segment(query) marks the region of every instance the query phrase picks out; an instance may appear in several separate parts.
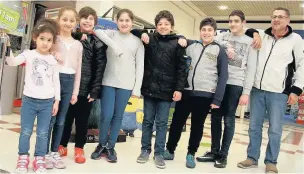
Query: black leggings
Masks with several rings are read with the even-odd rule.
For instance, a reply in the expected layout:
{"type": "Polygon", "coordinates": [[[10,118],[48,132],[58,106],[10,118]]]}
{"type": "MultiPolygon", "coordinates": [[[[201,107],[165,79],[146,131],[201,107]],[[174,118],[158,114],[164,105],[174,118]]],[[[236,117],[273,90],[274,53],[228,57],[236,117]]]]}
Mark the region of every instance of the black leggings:
{"type": "Polygon", "coordinates": [[[60,144],[66,148],[69,141],[71,135],[72,127],[75,118],[76,133],[75,136],[75,147],[79,148],[83,148],[86,143],[87,137],[88,121],[90,114],[90,113],[92,106],[92,102],[88,102],[88,101],[87,97],[79,96],[78,95],[78,100],[76,104],[74,105],[70,105],[66,118],[64,130],[62,138],[60,144]]]}

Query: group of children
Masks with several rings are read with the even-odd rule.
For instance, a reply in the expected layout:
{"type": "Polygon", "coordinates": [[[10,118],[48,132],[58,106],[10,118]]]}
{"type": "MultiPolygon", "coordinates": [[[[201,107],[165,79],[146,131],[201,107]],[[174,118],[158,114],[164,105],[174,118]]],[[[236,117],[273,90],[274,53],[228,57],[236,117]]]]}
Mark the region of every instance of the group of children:
{"type": "Polygon", "coordinates": [[[156,32],[147,34],[142,30],[132,28],[134,17],[133,13],[127,9],[120,10],[117,15],[117,21],[118,31],[110,30],[94,30],[97,20],[96,11],[89,7],[83,7],[78,13],[72,7],[64,7],[60,9],[57,21],[49,19],[43,19],[38,22],[33,31],[33,39],[37,46],[35,50],[27,50],[16,57],[12,56],[6,58],[9,65],[16,66],[26,62],[25,86],[22,99],[23,103],[21,111],[21,130],[19,142],[19,154],[16,172],[26,173],[30,162],[29,155],[30,140],[37,115],[37,137],[33,165],[33,171],[38,172],[44,172],[48,169],[57,168],[61,169],[67,167],[61,157],[68,155],[67,147],[71,133],[72,125],[75,119],[76,128],[74,157],[76,163],[85,163],[86,159],[83,150],[86,140],[88,119],[93,101],[101,98],[101,111],[99,131],[99,143],[90,158],[96,160],[105,155],[109,162],[117,162],[117,155],[115,145],[121,127],[124,110],[130,97],[144,97],[144,118],[142,128],[142,148],[137,163],[146,163],[152,150],[151,143],[154,122],[156,127],[156,135],[154,151],[154,160],[157,168],[166,168],[164,160],[173,160],[175,150],[188,116],[191,112],[191,129],[186,166],[190,168],[196,167],[194,157],[202,138],[204,123],[210,109],[212,109],[212,150],[201,157],[197,157],[197,161],[216,161],[215,167],[225,167],[227,163],[227,156],[234,132],[234,115],[238,104],[247,104],[249,95],[253,82],[257,57],[256,52],[251,46],[253,33],[258,32],[252,29],[244,30],[245,15],[239,10],[233,11],[229,17],[229,24],[231,32],[222,34],[215,38],[217,26],[214,18],[206,18],[202,20],[199,28],[201,41],[191,41],[173,33],[174,23],[173,15],[168,11],[161,11],[155,18],[156,32]],[[166,151],[165,148],[168,118],[171,101],[177,102],[171,126],[166,151]],[[225,128],[221,147],[221,117],[224,116],[225,128]],[[79,20],[80,32],[72,32],[79,20]],[[189,67],[189,58],[192,63],[189,67]]]}

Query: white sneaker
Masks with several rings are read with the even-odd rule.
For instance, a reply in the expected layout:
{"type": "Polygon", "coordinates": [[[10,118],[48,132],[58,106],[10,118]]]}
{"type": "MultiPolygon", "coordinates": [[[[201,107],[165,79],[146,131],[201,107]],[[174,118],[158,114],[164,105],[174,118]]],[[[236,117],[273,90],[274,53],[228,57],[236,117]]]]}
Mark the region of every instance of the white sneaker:
{"type": "Polygon", "coordinates": [[[54,168],[53,159],[52,153],[50,153],[45,156],[46,164],[46,169],[53,169],[54,168]]]}
{"type": "Polygon", "coordinates": [[[39,156],[37,156],[33,162],[33,169],[35,173],[39,173],[40,174],[45,173],[47,172],[46,167],[45,157],[39,156]]]}
{"type": "Polygon", "coordinates": [[[64,162],[61,157],[59,152],[51,152],[52,159],[53,165],[56,169],[65,169],[66,167],[65,163],[64,162]]]}

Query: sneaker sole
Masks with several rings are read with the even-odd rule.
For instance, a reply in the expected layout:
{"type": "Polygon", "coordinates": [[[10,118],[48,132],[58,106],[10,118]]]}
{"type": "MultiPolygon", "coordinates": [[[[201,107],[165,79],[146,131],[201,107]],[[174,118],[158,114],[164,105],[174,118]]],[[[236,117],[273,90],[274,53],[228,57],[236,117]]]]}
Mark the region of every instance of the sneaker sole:
{"type": "Polygon", "coordinates": [[[222,166],[214,164],[214,167],[217,168],[226,168],[226,166],[222,166]]]}
{"type": "Polygon", "coordinates": [[[197,165],[193,166],[190,166],[186,164],[186,167],[190,169],[194,169],[196,166],[197,165]]]}
{"type": "Polygon", "coordinates": [[[148,160],[144,161],[145,160],[137,160],[137,163],[143,164],[148,162],[148,160]]]}
{"type": "Polygon", "coordinates": [[[195,159],[199,162],[215,162],[215,160],[213,159],[207,159],[201,158],[197,158],[195,159]]]}
{"type": "Polygon", "coordinates": [[[107,158],[107,162],[112,163],[117,163],[117,160],[108,160],[107,158]]]}
{"type": "Polygon", "coordinates": [[[244,169],[256,168],[259,166],[257,165],[245,166],[242,164],[237,164],[237,167],[244,169]]]}
{"type": "Polygon", "coordinates": [[[162,166],[156,165],[157,168],[161,169],[165,169],[166,167],[167,166],[162,166]]]}

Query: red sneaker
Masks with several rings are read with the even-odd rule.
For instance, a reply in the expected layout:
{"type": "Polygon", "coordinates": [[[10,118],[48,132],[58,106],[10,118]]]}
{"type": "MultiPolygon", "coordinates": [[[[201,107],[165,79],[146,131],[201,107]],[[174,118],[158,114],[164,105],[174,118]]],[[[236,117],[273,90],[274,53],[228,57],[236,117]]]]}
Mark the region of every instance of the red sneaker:
{"type": "Polygon", "coordinates": [[[26,173],[28,172],[28,168],[30,161],[29,156],[27,155],[20,155],[18,158],[17,162],[17,166],[15,172],[18,173],[26,173]]]}
{"type": "Polygon", "coordinates": [[[85,158],[83,149],[81,148],[75,148],[75,157],[74,155],[75,159],[75,162],[81,164],[85,163],[86,162],[86,158],[85,158]]]}
{"type": "Polygon", "coordinates": [[[58,149],[58,151],[61,157],[62,156],[67,156],[68,151],[67,148],[61,145],[60,145],[58,149]]]}
{"type": "Polygon", "coordinates": [[[35,173],[46,173],[47,169],[46,171],[46,166],[45,157],[37,156],[34,158],[33,165],[33,169],[35,173]]]}

